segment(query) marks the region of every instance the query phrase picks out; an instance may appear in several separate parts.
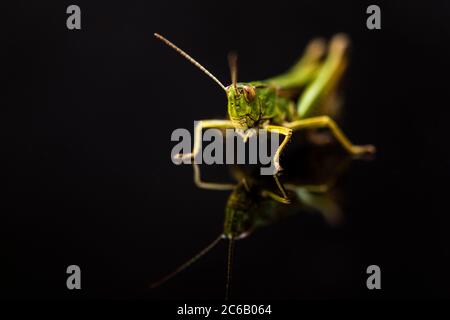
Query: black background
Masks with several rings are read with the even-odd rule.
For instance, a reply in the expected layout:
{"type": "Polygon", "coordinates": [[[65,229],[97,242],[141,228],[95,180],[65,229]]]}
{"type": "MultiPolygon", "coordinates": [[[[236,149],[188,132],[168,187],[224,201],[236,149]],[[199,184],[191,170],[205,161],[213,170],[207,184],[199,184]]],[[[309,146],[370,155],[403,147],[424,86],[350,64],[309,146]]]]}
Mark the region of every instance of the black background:
{"type": "Polygon", "coordinates": [[[7,23],[2,48],[6,67],[0,131],[2,139],[0,253],[2,269],[1,296],[12,298],[222,298],[224,293],[225,251],[224,243],[185,272],[157,290],[149,290],[149,284],[191,256],[221,232],[226,192],[207,191],[194,188],[191,166],[174,166],[170,160],[171,132],[176,128],[192,128],[193,120],[225,117],[226,98],[219,87],[170,49],[152,37],[154,31],[163,34],[195,57],[226,84],[229,78],[226,54],[233,49],[239,53],[239,78],[243,81],[263,79],[286,70],[298,57],[307,41],[316,36],[329,37],[339,31],[348,33],[352,40],[351,63],[345,80],[345,116],[341,124],[355,143],[374,143],[379,150],[375,162],[354,162],[345,176],[345,224],[331,228],[318,216],[301,215],[261,230],[237,244],[233,289],[234,298],[450,298],[448,189],[450,153],[448,147],[448,79],[450,48],[450,4],[446,1],[400,1],[376,2],[382,10],[382,30],[366,29],[366,7],[372,3],[325,1],[226,1],[75,1],[17,1],[3,12],[7,23]],[[365,268],[372,263],[382,267],[382,291],[367,291],[365,268]],[[82,30],[71,31],[66,28],[66,7],[72,3],[82,7],[82,30]],[[66,290],[66,268],[73,263],[82,269],[82,291],[66,290]]]}

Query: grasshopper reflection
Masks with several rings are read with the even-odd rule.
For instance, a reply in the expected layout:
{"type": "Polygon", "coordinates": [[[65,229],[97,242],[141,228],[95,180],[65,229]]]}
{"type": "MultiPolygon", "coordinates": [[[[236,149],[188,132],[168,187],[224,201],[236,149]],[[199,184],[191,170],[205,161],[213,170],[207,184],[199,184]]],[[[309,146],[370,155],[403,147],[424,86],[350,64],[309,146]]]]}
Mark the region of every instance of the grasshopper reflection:
{"type": "Polygon", "coordinates": [[[255,173],[259,170],[252,171],[239,166],[233,166],[230,173],[236,181],[236,184],[226,183],[206,182],[201,179],[200,168],[197,164],[193,164],[194,172],[194,181],[199,188],[213,190],[227,190],[231,191],[225,206],[223,232],[213,241],[196,255],[174,271],[153,284],[153,288],[164,283],[191,265],[213,248],[223,239],[228,240],[228,255],[225,298],[229,298],[232,273],[233,257],[235,242],[248,236],[261,227],[269,225],[302,211],[312,211],[321,213],[325,221],[331,224],[338,224],[341,218],[341,209],[336,195],[338,191],[335,185],[338,178],[346,169],[353,157],[339,155],[335,156],[326,155],[320,162],[316,151],[309,160],[307,156],[305,161],[313,161],[317,170],[310,168],[305,169],[306,174],[263,176],[255,173]]]}

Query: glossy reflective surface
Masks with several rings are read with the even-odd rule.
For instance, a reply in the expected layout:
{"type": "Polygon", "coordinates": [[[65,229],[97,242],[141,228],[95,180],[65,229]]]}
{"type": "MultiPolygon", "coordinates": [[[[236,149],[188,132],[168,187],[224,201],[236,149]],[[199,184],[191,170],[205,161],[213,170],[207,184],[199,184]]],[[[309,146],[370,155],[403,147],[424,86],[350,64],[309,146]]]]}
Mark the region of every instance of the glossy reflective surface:
{"type": "MultiPolygon", "coordinates": [[[[73,33],[65,28],[66,4],[14,3],[7,11],[8,36],[4,40],[7,82],[0,127],[2,138],[2,192],[0,235],[3,280],[0,290],[1,296],[39,298],[223,298],[225,285],[226,247],[224,242],[188,270],[157,290],[149,290],[149,284],[190,257],[222,232],[227,192],[200,190],[193,185],[191,166],[176,167],[170,160],[171,134],[175,128],[192,128],[194,120],[225,117],[227,100],[217,85],[152,37],[153,32],[163,33],[214,72],[221,81],[228,82],[227,51],[236,50],[239,54],[239,79],[250,81],[270,77],[288,68],[301,53],[304,45],[314,36],[329,36],[341,30],[349,34],[352,44],[350,63],[343,87],[345,98],[341,127],[355,143],[373,143],[379,150],[373,161],[352,161],[338,179],[333,196],[341,211],[340,223],[330,225],[318,211],[298,209],[290,216],[262,228],[236,245],[232,295],[236,298],[386,298],[449,297],[449,229],[448,190],[450,155],[448,144],[448,106],[449,36],[448,1],[405,5],[391,1],[382,7],[382,30],[373,33],[365,28],[366,4],[319,1],[295,3],[277,1],[277,6],[262,6],[244,2],[230,23],[230,12],[213,1],[188,3],[138,1],[134,2],[77,2],[83,11],[82,30],[73,33]],[[377,263],[382,269],[382,291],[370,292],[365,288],[366,267],[377,263]],[[76,263],[82,268],[82,290],[76,293],[66,290],[66,267],[76,263]]],[[[326,162],[310,161],[306,151],[293,142],[291,151],[282,160],[286,170],[281,179],[318,171],[321,175],[326,162]]],[[[233,181],[225,167],[205,173],[205,179],[233,181]]]]}

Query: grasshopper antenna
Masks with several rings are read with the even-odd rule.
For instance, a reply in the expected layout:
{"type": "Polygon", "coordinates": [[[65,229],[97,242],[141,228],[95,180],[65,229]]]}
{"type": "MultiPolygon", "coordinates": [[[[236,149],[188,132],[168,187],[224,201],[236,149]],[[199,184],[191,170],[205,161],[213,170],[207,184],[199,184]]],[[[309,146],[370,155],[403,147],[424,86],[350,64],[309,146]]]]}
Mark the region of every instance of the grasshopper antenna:
{"type": "Polygon", "coordinates": [[[226,88],[215,76],[199,63],[189,55],[167,39],[161,35],[157,33],[154,33],[154,36],[163,42],[167,45],[172,48],[189,61],[202,71],[209,77],[213,80],[226,92],[226,88]]]}
{"type": "Polygon", "coordinates": [[[223,237],[221,234],[220,236],[213,241],[207,246],[192,258],[177,268],[176,270],[150,285],[150,288],[155,288],[161,285],[169,280],[187,268],[202,257],[203,256],[217,245],[223,237]]]}
{"type": "Polygon", "coordinates": [[[236,92],[236,94],[238,94],[237,87],[237,54],[234,52],[230,52],[228,55],[228,60],[230,72],[231,76],[232,84],[236,92]]]}
{"type": "Polygon", "coordinates": [[[234,240],[232,237],[229,239],[228,250],[228,256],[227,271],[226,290],[225,296],[225,300],[228,300],[230,295],[231,289],[232,268],[234,245],[234,240]]]}

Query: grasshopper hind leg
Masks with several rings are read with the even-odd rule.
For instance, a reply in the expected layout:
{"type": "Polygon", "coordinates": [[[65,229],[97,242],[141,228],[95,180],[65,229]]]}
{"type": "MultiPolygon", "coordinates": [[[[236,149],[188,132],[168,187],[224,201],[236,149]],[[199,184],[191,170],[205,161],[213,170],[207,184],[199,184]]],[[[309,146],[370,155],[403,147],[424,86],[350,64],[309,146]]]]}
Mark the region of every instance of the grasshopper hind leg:
{"type": "Polygon", "coordinates": [[[349,40],[345,34],[336,34],[331,40],[329,44],[328,54],[322,63],[314,78],[309,83],[298,99],[297,106],[297,113],[300,118],[304,118],[317,113],[317,108],[326,96],[333,91],[336,87],[347,65],[347,58],[346,54],[349,44],[349,40]]]}

